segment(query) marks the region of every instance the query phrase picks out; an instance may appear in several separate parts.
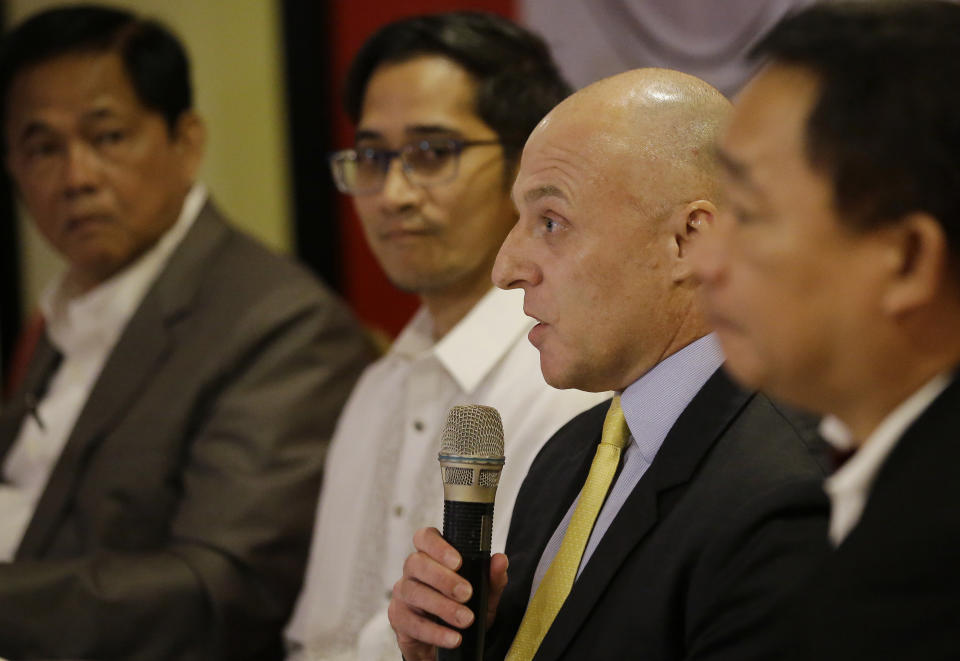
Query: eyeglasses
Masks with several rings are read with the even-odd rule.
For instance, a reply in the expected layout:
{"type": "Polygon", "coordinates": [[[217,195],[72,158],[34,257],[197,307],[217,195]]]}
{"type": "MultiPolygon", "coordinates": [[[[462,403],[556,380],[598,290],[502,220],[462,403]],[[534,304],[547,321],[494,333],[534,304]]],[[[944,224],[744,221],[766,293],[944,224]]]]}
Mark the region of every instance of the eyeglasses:
{"type": "Polygon", "coordinates": [[[457,176],[461,152],[469,147],[500,144],[499,140],[472,140],[428,138],[409,143],[396,150],[369,147],[337,151],[330,155],[329,161],[336,186],[343,193],[354,195],[374,194],[382,190],[393,158],[399,158],[404,172],[411,184],[430,186],[449,182],[457,176]]]}

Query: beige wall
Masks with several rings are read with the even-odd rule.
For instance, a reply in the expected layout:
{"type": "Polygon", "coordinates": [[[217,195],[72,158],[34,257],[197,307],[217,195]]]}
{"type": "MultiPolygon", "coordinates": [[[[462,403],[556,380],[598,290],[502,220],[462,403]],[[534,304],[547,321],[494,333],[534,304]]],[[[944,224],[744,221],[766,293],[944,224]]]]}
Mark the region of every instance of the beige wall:
{"type": "MultiPolygon", "coordinates": [[[[161,20],[182,38],[191,57],[196,106],[208,123],[207,157],[201,175],[222,208],[241,226],[277,250],[288,251],[291,238],[291,214],[286,137],[279,4],[265,0],[113,0],[109,2],[161,20]]],[[[61,265],[27,221],[21,222],[25,310],[33,309],[40,291],[61,265]]],[[[7,0],[7,25],[12,25],[42,8],[63,4],[56,0],[7,0]]]]}

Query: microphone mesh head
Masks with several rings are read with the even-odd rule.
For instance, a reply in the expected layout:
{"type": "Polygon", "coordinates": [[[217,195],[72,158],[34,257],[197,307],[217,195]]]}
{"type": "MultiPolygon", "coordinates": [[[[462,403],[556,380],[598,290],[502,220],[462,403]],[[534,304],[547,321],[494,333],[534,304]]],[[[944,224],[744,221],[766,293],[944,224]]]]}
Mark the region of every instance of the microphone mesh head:
{"type": "Polygon", "coordinates": [[[446,455],[500,459],[504,454],[504,437],[502,423],[499,413],[495,408],[479,405],[465,405],[451,407],[441,437],[441,454],[446,455]]]}

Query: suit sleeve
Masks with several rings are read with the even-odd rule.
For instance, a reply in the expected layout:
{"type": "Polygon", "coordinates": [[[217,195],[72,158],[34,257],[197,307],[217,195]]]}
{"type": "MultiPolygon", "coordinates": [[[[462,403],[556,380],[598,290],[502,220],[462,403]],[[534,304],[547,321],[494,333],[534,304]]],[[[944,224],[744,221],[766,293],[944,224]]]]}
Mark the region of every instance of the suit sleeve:
{"type": "Polygon", "coordinates": [[[73,658],[140,661],[282,658],[278,636],[299,588],[310,532],[324,450],[341,407],[369,355],[367,345],[343,310],[302,287],[289,286],[252,304],[229,330],[231,353],[216,382],[203,384],[202,395],[193,405],[191,428],[176,486],[179,496],[164,540],[149,550],[122,552],[101,547],[76,558],[22,561],[0,566],[0,656],[16,658],[73,658]]]}
{"type": "Polygon", "coordinates": [[[784,598],[813,572],[828,552],[825,517],[828,504],[818,483],[809,481],[783,485],[755,495],[747,506],[720,522],[724,531],[705,551],[691,580],[685,649],[688,661],[757,661],[781,658],[783,641],[778,639],[777,617],[784,598]]]}

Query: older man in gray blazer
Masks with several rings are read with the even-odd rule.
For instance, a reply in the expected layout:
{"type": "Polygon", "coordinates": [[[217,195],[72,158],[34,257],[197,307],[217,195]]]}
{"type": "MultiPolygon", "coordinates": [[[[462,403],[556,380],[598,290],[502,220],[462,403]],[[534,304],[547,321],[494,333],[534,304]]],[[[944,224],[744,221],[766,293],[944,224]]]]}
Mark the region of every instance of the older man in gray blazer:
{"type": "Polygon", "coordinates": [[[362,333],[337,301],[301,269],[275,256],[229,227],[194,177],[203,152],[203,124],[191,109],[188,64],[181,46],[164,28],[113,8],[73,7],[40,13],[5,38],[0,55],[0,85],[7,164],[24,203],[41,233],[66,260],[67,272],[49,288],[42,303],[47,328],[23,384],[0,418],[0,657],[153,660],[280,659],[280,632],[300,584],[325,445],[341,406],[369,355],[362,333]]]}

